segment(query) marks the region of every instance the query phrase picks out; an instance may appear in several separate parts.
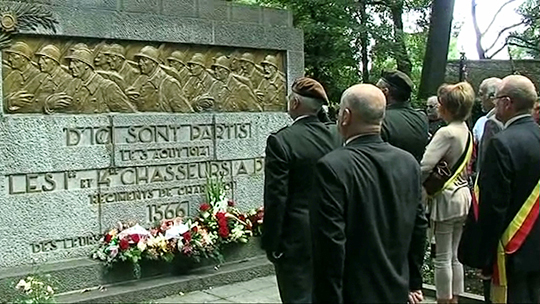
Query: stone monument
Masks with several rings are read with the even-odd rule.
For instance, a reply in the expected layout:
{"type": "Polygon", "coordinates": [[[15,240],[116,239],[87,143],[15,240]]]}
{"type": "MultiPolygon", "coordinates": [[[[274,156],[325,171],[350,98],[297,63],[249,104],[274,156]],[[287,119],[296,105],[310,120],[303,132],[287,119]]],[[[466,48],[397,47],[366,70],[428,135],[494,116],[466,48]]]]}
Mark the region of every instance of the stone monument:
{"type": "Polygon", "coordinates": [[[303,74],[303,34],[292,26],[292,17],[289,11],[241,5],[215,0],[35,0],[31,3],[4,1],[0,4],[2,63],[2,92],[0,122],[0,186],[0,273],[8,268],[87,257],[103,233],[118,222],[131,220],[146,224],[173,217],[193,214],[204,198],[204,187],[207,176],[223,178],[231,196],[242,210],[262,206],[264,151],[266,136],[290,122],[285,112],[287,91],[292,81],[303,74]]]}

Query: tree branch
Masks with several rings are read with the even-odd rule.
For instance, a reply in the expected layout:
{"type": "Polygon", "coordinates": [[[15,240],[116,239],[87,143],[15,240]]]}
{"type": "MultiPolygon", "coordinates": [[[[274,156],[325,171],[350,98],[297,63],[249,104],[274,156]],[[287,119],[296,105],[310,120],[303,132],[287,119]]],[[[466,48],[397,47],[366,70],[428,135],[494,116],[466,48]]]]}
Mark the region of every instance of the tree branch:
{"type": "Polygon", "coordinates": [[[494,53],[487,57],[487,59],[491,59],[500,52],[506,47],[507,47],[508,43],[506,41],[501,47],[494,52],[494,53]]]}
{"type": "Polygon", "coordinates": [[[515,35],[509,35],[507,39],[516,39],[528,45],[533,48],[538,48],[538,47],[535,43],[531,42],[526,39],[523,38],[515,35]]]}
{"type": "Polygon", "coordinates": [[[471,10],[473,22],[476,38],[476,47],[479,58],[480,59],[485,59],[485,52],[483,48],[481,43],[482,35],[479,28],[477,20],[476,9],[477,3],[476,5],[476,0],[472,0],[471,3],[471,10]]]}
{"type": "Polygon", "coordinates": [[[498,41],[500,37],[501,37],[503,33],[511,29],[520,25],[524,24],[524,21],[521,21],[521,22],[514,24],[510,26],[504,28],[500,31],[499,31],[498,35],[494,41],[493,42],[491,46],[485,49],[485,52],[487,52],[493,48],[498,41]]]}
{"type": "Polygon", "coordinates": [[[509,0],[506,2],[501,6],[500,6],[498,10],[495,14],[490,23],[482,34],[483,35],[485,35],[493,24],[494,24],[495,21],[500,12],[502,11],[504,7],[513,2],[517,0],[509,0]]]}
{"type": "Polygon", "coordinates": [[[520,47],[532,50],[539,52],[540,52],[540,48],[524,45],[518,44],[519,43],[509,42],[508,45],[520,47]]]}

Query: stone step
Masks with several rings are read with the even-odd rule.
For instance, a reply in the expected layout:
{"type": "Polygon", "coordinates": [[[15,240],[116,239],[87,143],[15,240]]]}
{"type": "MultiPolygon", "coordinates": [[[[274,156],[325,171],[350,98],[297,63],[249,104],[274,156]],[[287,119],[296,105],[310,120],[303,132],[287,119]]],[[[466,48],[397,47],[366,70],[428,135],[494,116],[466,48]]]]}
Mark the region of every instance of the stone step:
{"type": "Polygon", "coordinates": [[[90,290],[80,290],[63,293],[58,295],[57,300],[58,303],[130,303],[148,301],[179,294],[180,292],[184,293],[245,281],[264,276],[271,275],[274,271],[273,265],[267,260],[265,256],[257,256],[259,257],[248,258],[241,261],[226,263],[217,268],[211,266],[199,268],[191,271],[187,275],[175,276],[167,275],[137,280],[125,281],[124,282],[92,287],[90,290]]]}
{"type": "MultiPolygon", "coordinates": [[[[57,293],[63,293],[76,290],[82,290],[98,286],[109,285],[133,280],[134,276],[130,267],[117,267],[111,270],[107,269],[102,262],[86,258],[79,258],[77,259],[66,260],[39,265],[38,269],[34,266],[22,266],[11,268],[0,268],[0,303],[13,301],[16,293],[14,286],[19,280],[31,275],[50,275],[57,293]]],[[[252,237],[248,243],[244,244],[230,244],[224,247],[222,253],[227,263],[244,260],[248,258],[262,256],[265,254],[261,247],[259,237],[252,237]]],[[[142,279],[169,275],[174,271],[171,265],[164,263],[160,264],[152,261],[142,265],[142,279]]],[[[196,267],[215,266],[212,261],[206,260],[196,267]]]]}

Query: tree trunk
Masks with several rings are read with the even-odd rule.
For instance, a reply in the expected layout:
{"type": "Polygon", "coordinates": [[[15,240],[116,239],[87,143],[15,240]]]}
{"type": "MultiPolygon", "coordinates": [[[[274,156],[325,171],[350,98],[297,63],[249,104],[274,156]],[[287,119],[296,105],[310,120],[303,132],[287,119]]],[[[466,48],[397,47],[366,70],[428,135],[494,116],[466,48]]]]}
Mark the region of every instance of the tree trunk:
{"type": "Polygon", "coordinates": [[[471,0],[471,5],[472,19],[476,37],[476,47],[479,58],[480,59],[486,59],[485,51],[484,50],[481,43],[482,37],[483,36],[479,28],[477,21],[476,6],[477,6],[476,1],[477,0],[471,0]]]}
{"type": "Polygon", "coordinates": [[[403,28],[403,22],[402,18],[404,1],[400,0],[391,2],[390,9],[394,26],[394,32],[396,48],[394,52],[394,57],[397,63],[397,69],[409,75],[411,74],[412,68],[412,64],[408,54],[405,42],[405,38],[403,28]]]}
{"type": "Polygon", "coordinates": [[[367,29],[368,17],[366,13],[366,6],[364,2],[360,2],[359,8],[360,12],[360,16],[361,26],[362,27],[360,35],[361,60],[362,64],[362,79],[364,83],[369,83],[369,67],[368,69],[369,61],[368,48],[369,42],[368,31],[367,29]]]}
{"type": "Polygon", "coordinates": [[[418,94],[418,98],[425,99],[432,95],[436,94],[438,87],[444,82],[446,69],[450,38],[454,5],[455,0],[434,0],[432,6],[431,19],[425,55],[423,65],[421,80],[418,94]]]}

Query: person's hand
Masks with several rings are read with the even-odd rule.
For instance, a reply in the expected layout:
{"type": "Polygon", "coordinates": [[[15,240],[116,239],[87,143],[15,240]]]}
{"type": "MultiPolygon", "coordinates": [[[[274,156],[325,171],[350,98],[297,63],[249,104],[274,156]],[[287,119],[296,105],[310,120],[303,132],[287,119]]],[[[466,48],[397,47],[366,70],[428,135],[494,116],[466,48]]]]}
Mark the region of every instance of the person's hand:
{"type": "Polygon", "coordinates": [[[46,102],[49,108],[52,109],[57,109],[64,108],[70,105],[73,99],[73,98],[65,93],[57,93],[52,95],[48,98],[46,102]]]}
{"type": "Polygon", "coordinates": [[[9,95],[7,98],[8,99],[7,103],[8,103],[10,109],[15,110],[16,110],[27,105],[31,103],[34,96],[33,94],[30,94],[26,91],[20,91],[9,95]]]}
{"type": "Polygon", "coordinates": [[[427,204],[429,196],[428,198],[428,195],[426,189],[423,187],[421,187],[422,191],[422,202],[425,204],[423,205],[427,204]]]}
{"type": "Polygon", "coordinates": [[[273,263],[277,263],[279,259],[283,256],[283,253],[278,253],[274,251],[267,251],[267,258],[273,263]]]}
{"type": "Polygon", "coordinates": [[[414,290],[416,291],[411,291],[409,292],[408,301],[409,304],[417,304],[422,302],[424,298],[423,299],[423,294],[421,290],[414,290]]]}
{"type": "Polygon", "coordinates": [[[127,97],[133,102],[137,100],[140,96],[140,93],[133,87],[128,87],[125,92],[127,97]]]}

